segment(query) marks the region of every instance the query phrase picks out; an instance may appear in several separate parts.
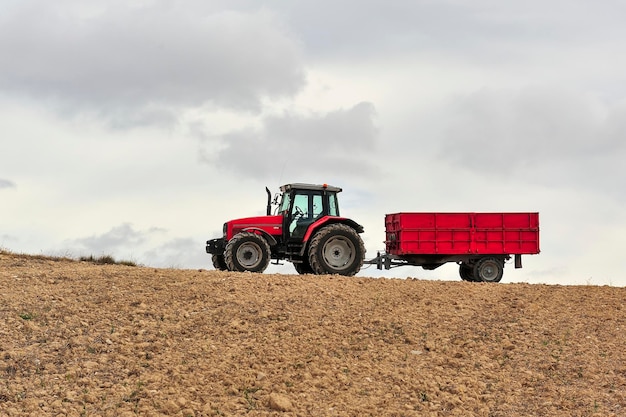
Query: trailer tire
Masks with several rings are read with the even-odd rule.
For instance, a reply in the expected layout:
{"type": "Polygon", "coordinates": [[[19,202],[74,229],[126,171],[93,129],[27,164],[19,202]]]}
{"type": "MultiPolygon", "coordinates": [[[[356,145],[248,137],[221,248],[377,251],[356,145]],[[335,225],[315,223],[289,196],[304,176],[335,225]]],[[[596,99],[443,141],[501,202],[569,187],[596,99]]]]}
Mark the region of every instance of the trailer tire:
{"type": "Polygon", "coordinates": [[[228,270],[228,268],[226,264],[224,254],[220,255],[214,254],[212,256],[212,261],[213,265],[216,270],[223,271],[228,270]]]}
{"type": "Polygon", "coordinates": [[[504,266],[503,261],[497,258],[491,257],[485,257],[478,260],[475,264],[473,270],[473,274],[476,281],[481,282],[498,282],[502,279],[504,266]]]}
{"type": "Polygon", "coordinates": [[[459,274],[462,280],[465,281],[472,282],[476,281],[476,279],[474,275],[473,266],[465,263],[461,263],[459,266],[459,274]]]}
{"type": "Polygon", "coordinates": [[[261,236],[252,232],[240,232],[230,239],[226,246],[224,253],[225,262],[228,270],[240,272],[257,272],[261,273],[268,267],[270,260],[270,247],[267,241],[261,236]]]}
{"type": "Polygon", "coordinates": [[[338,223],[322,227],[314,236],[310,243],[308,253],[310,266],[315,274],[337,274],[347,276],[353,276],[359,271],[363,264],[365,252],[364,244],[358,233],[351,227],[344,224],[338,223]]]}

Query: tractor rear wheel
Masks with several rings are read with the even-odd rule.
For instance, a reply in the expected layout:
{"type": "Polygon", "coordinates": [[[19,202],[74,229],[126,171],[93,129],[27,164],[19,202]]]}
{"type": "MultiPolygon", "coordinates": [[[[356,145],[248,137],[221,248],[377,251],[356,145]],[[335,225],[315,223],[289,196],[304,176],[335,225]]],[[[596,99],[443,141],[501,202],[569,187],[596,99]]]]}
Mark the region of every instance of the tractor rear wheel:
{"type": "Polygon", "coordinates": [[[230,239],[226,246],[224,254],[225,262],[228,270],[242,272],[263,272],[267,267],[270,261],[270,247],[266,240],[260,235],[250,232],[240,232],[230,239]]]}
{"type": "Polygon", "coordinates": [[[228,269],[227,264],[226,266],[225,258],[223,254],[221,255],[213,254],[212,257],[212,261],[213,265],[216,270],[224,271],[228,269]]]}
{"type": "Polygon", "coordinates": [[[319,274],[338,274],[348,276],[355,275],[360,269],[363,264],[365,249],[363,241],[354,229],[344,224],[332,224],[322,228],[316,233],[311,241],[308,252],[309,256],[309,263],[314,273],[319,274]]]}
{"type": "Polygon", "coordinates": [[[475,264],[473,270],[473,274],[476,281],[491,282],[499,282],[502,278],[504,265],[502,260],[496,258],[490,257],[485,257],[478,260],[475,264]]]}

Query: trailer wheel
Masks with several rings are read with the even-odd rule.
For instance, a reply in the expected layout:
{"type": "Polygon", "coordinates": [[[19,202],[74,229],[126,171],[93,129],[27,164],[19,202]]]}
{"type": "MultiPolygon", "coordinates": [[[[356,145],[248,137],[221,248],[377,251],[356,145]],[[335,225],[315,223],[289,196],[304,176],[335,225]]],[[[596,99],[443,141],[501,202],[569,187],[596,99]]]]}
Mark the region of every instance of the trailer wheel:
{"type": "Polygon", "coordinates": [[[225,262],[228,270],[233,271],[243,272],[247,271],[252,272],[263,272],[268,266],[270,259],[270,247],[266,240],[261,236],[251,232],[241,232],[237,234],[227,243],[224,254],[225,262]]]}
{"type": "Polygon", "coordinates": [[[356,274],[360,269],[363,263],[365,252],[364,243],[356,231],[352,228],[344,224],[333,224],[321,228],[315,235],[311,241],[308,252],[309,256],[309,263],[314,273],[319,274],[338,274],[346,276],[351,276],[356,274]]]}
{"type": "Polygon", "coordinates": [[[474,266],[473,271],[474,278],[478,281],[489,282],[498,282],[502,279],[504,266],[502,261],[496,258],[488,257],[479,259],[474,266]]]}
{"type": "Polygon", "coordinates": [[[213,265],[216,270],[224,271],[228,269],[227,265],[226,264],[224,255],[220,255],[214,254],[212,256],[212,261],[213,265]]]}
{"type": "Polygon", "coordinates": [[[459,274],[462,280],[465,281],[471,282],[476,281],[472,265],[467,264],[462,262],[459,266],[459,274]]]}

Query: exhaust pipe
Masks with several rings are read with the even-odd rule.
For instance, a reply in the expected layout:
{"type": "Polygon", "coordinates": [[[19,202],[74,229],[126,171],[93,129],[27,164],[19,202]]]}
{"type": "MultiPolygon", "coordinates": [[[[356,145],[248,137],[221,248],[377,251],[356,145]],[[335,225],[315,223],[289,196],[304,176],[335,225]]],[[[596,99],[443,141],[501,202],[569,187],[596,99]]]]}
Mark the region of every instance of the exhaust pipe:
{"type": "Polygon", "coordinates": [[[270,216],[271,214],[271,193],[268,187],[266,187],[267,197],[267,216],[270,216]]]}

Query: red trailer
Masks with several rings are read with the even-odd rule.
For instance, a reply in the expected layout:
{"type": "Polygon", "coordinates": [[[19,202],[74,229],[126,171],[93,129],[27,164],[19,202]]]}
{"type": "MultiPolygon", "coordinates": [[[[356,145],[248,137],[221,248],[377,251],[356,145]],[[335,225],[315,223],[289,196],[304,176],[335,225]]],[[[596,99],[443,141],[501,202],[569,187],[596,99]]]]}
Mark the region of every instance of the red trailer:
{"type": "Polygon", "coordinates": [[[474,281],[499,282],[502,278],[505,261],[514,256],[516,268],[521,268],[521,254],[539,254],[539,213],[396,213],[385,215],[386,239],[386,253],[378,256],[370,263],[376,263],[379,269],[405,265],[421,266],[425,269],[434,269],[448,262],[455,262],[459,264],[459,273],[463,280],[474,281]]]}

